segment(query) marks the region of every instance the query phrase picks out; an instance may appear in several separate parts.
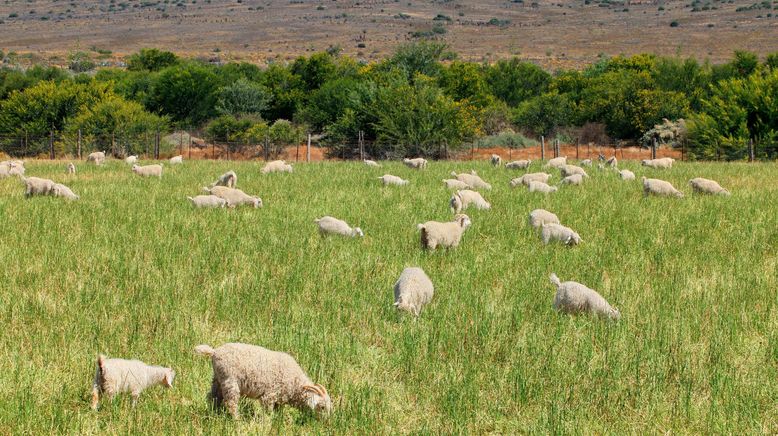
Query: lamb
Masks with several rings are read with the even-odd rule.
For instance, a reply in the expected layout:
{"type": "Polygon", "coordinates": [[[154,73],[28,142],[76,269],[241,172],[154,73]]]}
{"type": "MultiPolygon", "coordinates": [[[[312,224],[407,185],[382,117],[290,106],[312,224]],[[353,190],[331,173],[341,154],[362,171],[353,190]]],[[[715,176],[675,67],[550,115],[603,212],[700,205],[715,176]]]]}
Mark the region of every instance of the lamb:
{"type": "Polygon", "coordinates": [[[75,165],[71,162],[66,166],[66,174],[73,175],[77,174],[76,173],[76,169],[75,165]]]}
{"type": "Polygon", "coordinates": [[[662,158],[658,159],[650,159],[642,160],[641,163],[644,166],[650,167],[656,169],[667,169],[672,168],[673,163],[675,159],[669,158],[662,158]]]}
{"type": "Polygon", "coordinates": [[[611,320],[620,320],[620,312],[614,308],[597,292],[577,282],[571,281],[561,282],[554,272],[549,277],[551,282],[557,289],[555,296],[553,305],[554,309],[560,312],[570,314],[576,314],[586,312],[611,320]]]}
{"type": "Polygon", "coordinates": [[[408,185],[409,181],[393,175],[387,174],[377,178],[382,181],[385,186],[388,185],[395,185],[399,186],[408,185]]]}
{"type": "Polygon", "coordinates": [[[536,173],[530,173],[526,174],[521,177],[512,179],[510,182],[511,187],[515,187],[522,184],[528,186],[531,182],[535,181],[540,182],[547,183],[552,176],[553,175],[541,172],[536,173]]]}
{"type": "Polygon", "coordinates": [[[169,161],[171,165],[183,164],[183,156],[179,155],[177,156],[171,157],[169,161]]]}
{"type": "Polygon", "coordinates": [[[425,169],[427,165],[427,160],[422,158],[417,158],[411,159],[405,158],[404,160],[403,158],[403,163],[410,168],[417,169],[425,169]]]}
{"type": "Polygon", "coordinates": [[[239,343],[227,343],[215,349],[207,345],[199,345],[194,348],[196,353],[210,357],[213,370],[211,389],[208,397],[211,404],[217,408],[225,406],[233,418],[237,419],[239,415],[238,402],[241,397],[257,399],[268,409],[273,410],[277,406],[290,405],[303,411],[309,410],[321,416],[328,416],[332,410],[332,400],[323,385],[313,383],[293,357],[286,353],[271,350],[258,346],[239,343]]]}
{"type": "Polygon", "coordinates": [[[470,174],[464,173],[458,174],[454,172],[451,173],[451,176],[462,182],[466,183],[472,189],[482,189],[491,190],[491,185],[479,177],[473,169],[470,174]]]}
{"type": "Polygon", "coordinates": [[[245,192],[239,189],[222,186],[215,186],[211,188],[202,188],[205,192],[219,197],[225,199],[227,202],[227,206],[232,208],[244,204],[253,206],[255,208],[261,208],[263,205],[261,198],[247,195],[245,192]]]}
{"type": "Polygon", "coordinates": [[[57,197],[61,197],[70,200],[78,200],[80,197],[73,192],[70,188],[62,184],[55,183],[51,191],[51,195],[57,197]]]}
{"type": "Polygon", "coordinates": [[[106,156],[105,151],[96,151],[98,152],[93,152],[88,155],[87,157],[87,161],[90,162],[94,162],[96,166],[97,165],[101,165],[105,160],[106,156]]]}
{"type": "Polygon", "coordinates": [[[617,166],[617,159],[615,155],[614,155],[606,161],[606,165],[611,166],[609,167],[616,168],[617,166]]]}
{"type": "Polygon", "coordinates": [[[559,167],[562,178],[572,175],[579,174],[584,177],[589,177],[583,168],[573,165],[569,165],[566,164],[559,167]]]}
{"type": "Polygon", "coordinates": [[[212,194],[210,195],[200,195],[192,197],[187,196],[187,199],[192,203],[194,207],[199,208],[224,208],[227,204],[227,200],[212,194]]]}
{"type": "Polygon", "coordinates": [[[636,178],[635,174],[631,171],[626,169],[619,171],[619,175],[622,180],[635,180],[636,178]]]}
{"type": "Polygon", "coordinates": [[[363,161],[365,165],[373,167],[379,167],[382,166],[375,161],[366,159],[365,159],[363,161]]]}
{"type": "Polygon", "coordinates": [[[139,158],[135,155],[131,155],[125,158],[125,163],[132,165],[137,163],[138,159],[139,158]]]}
{"type": "Polygon", "coordinates": [[[546,193],[546,194],[555,192],[559,189],[555,186],[551,186],[545,183],[536,181],[531,181],[528,186],[528,192],[535,192],[546,193]]]}
{"type": "Polygon", "coordinates": [[[141,166],[134,164],[132,167],[132,172],[140,176],[145,177],[157,177],[162,178],[163,164],[156,164],[141,166]]]}
{"type": "Polygon", "coordinates": [[[669,182],[657,179],[650,179],[642,176],[642,180],[644,189],[644,195],[647,196],[651,194],[659,196],[674,196],[679,198],[683,198],[684,194],[673,187],[669,182]]]}
{"type": "Polygon", "coordinates": [[[480,193],[470,190],[459,190],[450,198],[450,206],[454,213],[459,213],[472,205],[477,209],[482,210],[490,209],[491,205],[482,197],[480,193]]]}
{"type": "Polygon", "coordinates": [[[276,160],[267,163],[262,169],[261,172],[263,174],[278,172],[285,172],[292,173],[293,169],[291,165],[287,164],[284,160],[276,160]]]}
{"type": "Polygon", "coordinates": [[[506,169],[528,169],[531,163],[531,160],[518,160],[507,163],[505,166],[506,169]]]}
{"type": "Polygon", "coordinates": [[[413,316],[418,317],[424,306],[432,300],[434,293],[434,287],[432,282],[423,270],[418,267],[407,267],[402,272],[400,276],[394,285],[394,306],[399,310],[403,310],[412,314],[413,316]]]}
{"type": "Polygon", "coordinates": [[[580,162],[580,164],[583,166],[592,167],[592,160],[590,159],[585,159],[580,162]]]}
{"type": "Polygon", "coordinates": [[[561,168],[562,166],[567,164],[567,157],[565,156],[563,157],[559,157],[550,159],[544,167],[545,168],[553,167],[554,168],[561,168]]]}
{"type": "Polygon", "coordinates": [[[328,234],[337,234],[345,236],[354,237],[358,236],[360,237],[364,237],[363,231],[358,227],[351,228],[345,221],[329,216],[324,216],[324,217],[313,220],[318,225],[321,236],[328,234]]]}
{"type": "Polygon", "coordinates": [[[731,196],[730,192],[722,187],[715,181],[709,179],[701,178],[694,178],[689,181],[689,183],[695,193],[702,194],[707,194],[720,195],[731,196]]]}
{"type": "Polygon", "coordinates": [[[490,159],[493,166],[500,166],[502,163],[502,159],[499,155],[493,154],[492,154],[490,159]]]}
{"type": "Polygon", "coordinates": [[[575,174],[565,177],[561,180],[561,184],[580,185],[583,183],[583,176],[580,174],[575,174]]]}
{"type": "Polygon", "coordinates": [[[583,242],[579,235],[570,228],[557,223],[543,223],[541,226],[541,238],[544,244],[547,245],[551,242],[555,241],[563,243],[565,245],[577,245],[583,242]]]}
{"type": "Polygon", "coordinates": [[[93,383],[91,406],[96,411],[101,394],[111,400],[118,393],[131,392],[132,402],[134,408],[141,393],[147,388],[158,384],[168,388],[172,386],[175,375],[175,371],[170,368],[148,365],[138,360],[130,360],[110,358],[100,355],[97,360],[96,371],[93,383]]]}
{"type": "Polygon", "coordinates": [[[461,214],[457,214],[451,222],[442,222],[430,221],[417,225],[417,229],[421,231],[421,243],[423,248],[427,248],[433,250],[440,246],[445,248],[452,247],[457,247],[465,230],[471,225],[471,221],[467,215],[461,214]]]}
{"type": "Polygon", "coordinates": [[[230,170],[219,177],[215,182],[210,185],[211,188],[217,186],[224,186],[232,188],[235,188],[237,184],[237,175],[234,171],[230,170]]]}
{"type": "Polygon", "coordinates": [[[536,209],[531,211],[529,215],[529,222],[530,226],[536,229],[541,228],[545,224],[560,224],[558,217],[554,214],[546,210],[542,209],[536,209]]]}
{"type": "Polygon", "coordinates": [[[447,189],[452,190],[467,189],[471,187],[466,183],[456,179],[443,179],[443,183],[445,184],[447,189]]]}
{"type": "Polygon", "coordinates": [[[35,177],[22,177],[21,179],[25,186],[25,196],[30,197],[36,195],[49,195],[53,192],[55,183],[52,180],[35,177]]]}

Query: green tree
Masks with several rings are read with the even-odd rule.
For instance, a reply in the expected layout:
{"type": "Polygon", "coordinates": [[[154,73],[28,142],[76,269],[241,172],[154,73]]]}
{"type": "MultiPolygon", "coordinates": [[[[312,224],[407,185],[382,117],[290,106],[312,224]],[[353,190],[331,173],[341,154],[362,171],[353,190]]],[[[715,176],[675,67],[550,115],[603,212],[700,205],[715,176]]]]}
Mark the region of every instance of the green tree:
{"type": "Polygon", "coordinates": [[[152,86],[148,104],[154,110],[162,114],[169,115],[174,122],[196,125],[212,117],[215,113],[216,92],[218,85],[218,79],[211,67],[193,62],[167,67],[156,76],[152,86]]]}
{"type": "Polygon", "coordinates": [[[240,115],[254,114],[258,116],[267,109],[272,98],[269,90],[260,84],[241,78],[231,84],[218,89],[216,101],[216,111],[221,114],[240,115]]]}
{"type": "Polygon", "coordinates": [[[275,64],[271,64],[265,72],[264,77],[264,84],[270,91],[273,97],[269,108],[263,115],[265,119],[272,120],[281,118],[288,119],[292,119],[298,109],[302,104],[306,97],[305,86],[301,78],[297,75],[292,73],[288,68],[275,64]]]}
{"type": "Polygon", "coordinates": [[[397,68],[404,72],[407,80],[412,80],[419,74],[431,77],[437,76],[441,68],[440,61],[447,48],[447,44],[433,41],[422,41],[405,44],[399,46],[394,54],[386,63],[391,68],[397,68]]]}
{"type": "Polygon", "coordinates": [[[170,66],[176,65],[179,61],[177,56],[173,53],[168,51],[164,51],[154,48],[144,48],[137,53],[130,56],[127,60],[127,69],[131,71],[159,71],[170,66]]]}
{"type": "Polygon", "coordinates": [[[501,60],[487,69],[486,79],[494,95],[505,102],[510,106],[515,106],[523,101],[546,92],[552,79],[550,74],[533,64],[521,61],[516,57],[509,60],[501,60]]]}
{"type": "Polygon", "coordinates": [[[494,97],[484,75],[483,69],[480,65],[468,62],[454,61],[447,67],[442,68],[439,77],[439,84],[447,95],[458,101],[466,100],[476,106],[482,108],[488,106],[494,102],[494,97]]]}
{"type": "Polygon", "coordinates": [[[538,136],[548,136],[555,132],[557,128],[570,125],[573,119],[574,107],[572,103],[566,95],[554,92],[550,92],[523,102],[518,106],[514,112],[514,123],[521,128],[533,133],[538,136]]]}

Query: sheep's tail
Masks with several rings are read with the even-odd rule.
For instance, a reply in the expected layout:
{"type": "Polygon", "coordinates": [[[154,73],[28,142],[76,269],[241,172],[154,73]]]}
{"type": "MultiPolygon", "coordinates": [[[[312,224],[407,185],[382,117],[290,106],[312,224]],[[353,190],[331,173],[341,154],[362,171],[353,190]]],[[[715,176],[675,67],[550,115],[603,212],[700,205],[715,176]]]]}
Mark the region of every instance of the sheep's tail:
{"type": "Polygon", "coordinates": [[[202,344],[195,347],[195,352],[201,355],[207,356],[209,357],[215,354],[215,350],[211,347],[210,346],[205,344],[202,344]]]}
{"type": "Polygon", "coordinates": [[[99,394],[102,389],[104,378],[104,372],[103,368],[104,366],[105,356],[101,354],[97,358],[95,375],[92,387],[91,400],[91,408],[96,411],[99,400],[99,394]]]}
{"type": "Polygon", "coordinates": [[[429,240],[427,230],[423,224],[417,224],[417,229],[421,231],[420,239],[422,248],[425,248],[429,246],[429,240]]]}
{"type": "Polygon", "coordinates": [[[561,286],[561,282],[560,280],[555,273],[551,273],[549,277],[551,283],[557,287],[561,286]]]}

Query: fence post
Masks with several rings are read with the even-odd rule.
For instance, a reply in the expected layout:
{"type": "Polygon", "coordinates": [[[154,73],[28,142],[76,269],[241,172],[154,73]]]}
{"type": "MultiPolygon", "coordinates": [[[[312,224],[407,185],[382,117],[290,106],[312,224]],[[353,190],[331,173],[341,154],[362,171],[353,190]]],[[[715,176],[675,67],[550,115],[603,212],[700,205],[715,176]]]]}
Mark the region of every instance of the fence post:
{"type": "Polygon", "coordinates": [[[155,136],[154,159],[159,159],[160,135],[160,133],[158,129],[155,136]]]}
{"type": "Polygon", "coordinates": [[[750,138],[749,141],[749,162],[754,162],[755,158],[755,154],[753,138],[750,138]]]}
{"type": "Polygon", "coordinates": [[[187,131],[189,141],[188,142],[188,159],[191,160],[191,156],[192,140],[191,133],[190,135],[187,131]]]}
{"type": "Polygon", "coordinates": [[[77,156],[79,160],[82,158],[82,134],[81,129],[78,130],[77,143],[77,156]]]}
{"type": "Polygon", "coordinates": [[[358,139],[360,155],[360,159],[364,161],[364,132],[360,130],[358,135],[358,139]]]}
{"type": "Polygon", "coordinates": [[[541,136],[541,160],[545,160],[545,143],[544,136],[541,136]]]}
{"type": "Polygon", "coordinates": [[[657,144],[656,137],[655,137],[653,138],[652,139],[652,144],[651,155],[651,159],[656,159],[656,150],[657,144]]]}
{"type": "Polygon", "coordinates": [[[179,134],[179,154],[183,155],[182,151],[183,147],[183,131],[180,131],[179,134]]]}
{"type": "Polygon", "coordinates": [[[309,132],[307,139],[306,158],[306,162],[310,162],[311,156],[311,135],[309,132]]]}
{"type": "Polygon", "coordinates": [[[50,159],[53,160],[54,160],[55,156],[54,147],[54,141],[53,130],[51,130],[50,133],[49,143],[50,159]]]}
{"type": "Polygon", "coordinates": [[[268,161],[269,157],[269,139],[267,135],[265,136],[264,147],[265,161],[268,161]]]}
{"type": "Polygon", "coordinates": [[[576,160],[579,160],[579,153],[580,141],[580,137],[578,138],[576,138],[576,160]]]}

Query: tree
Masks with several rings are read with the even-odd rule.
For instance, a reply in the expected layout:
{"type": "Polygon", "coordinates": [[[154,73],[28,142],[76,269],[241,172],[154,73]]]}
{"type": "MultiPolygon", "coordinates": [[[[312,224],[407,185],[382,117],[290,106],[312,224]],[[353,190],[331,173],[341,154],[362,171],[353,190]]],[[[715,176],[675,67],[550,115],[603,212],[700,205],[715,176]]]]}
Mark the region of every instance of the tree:
{"type": "Polygon", "coordinates": [[[266,87],[243,78],[241,78],[230,85],[225,86],[219,89],[217,93],[216,104],[216,111],[221,114],[241,115],[253,114],[259,116],[262,112],[266,111],[272,98],[270,92],[266,87]]]}
{"type": "Polygon", "coordinates": [[[566,95],[552,92],[535,97],[520,104],[514,112],[514,121],[516,125],[533,133],[539,136],[548,136],[557,130],[558,127],[567,126],[572,123],[574,110],[573,105],[566,95]]]}
{"type": "Polygon", "coordinates": [[[418,42],[400,45],[393,56],[385,63],[403,71],[407,80],[412,80],[419,74],[431,77],[436,77],[442,67],[439,62],[447,47],[445,43],[430,41],[422,41],[418,42]]]}
{"type": "Polygon", "coordinates": [[[487,83],[482,68],[477,64],[466,62],[454,61],[447,67],[442,68],[439,77],[439,83],[445,93],[457,101],[466,100],[476,106],[482,108],[492,104],[495,100],[487,83]]]}
{"type": "Polygon", "coordinates": [[[318,89],[326,82],[335,76],[336,66],[331,55],[325,52],[320,52],[312,55],[308,58],[302,57],[297,58],[290,68],[291,72],[299,77],[302,81],[306,90],[311,91],[318,89]]]}
{"type": "Polygon", "coordinates": [[[302,79],[283,66],[271,64],[265,72],[264,77],[264,84],[270,91],[273,97],[269,108],[263,115],[265,119],[272,120],[282,118],[287,119],[291,119],[304,100],[306,95],[302,79]]]}
{"type": "Polygon", "coordinates": [[[152,72],[159,71],[170,66],[177,64],[179,60],[175,54],[168,51],[164,51],[154,48],[144,48],[137,53],[130,56],[127,60],[127,69],[131,71],[148,71],[152,72]]]}
{"type": "Polygon", "coordinates": [[[76,73],[81,73],[93,70],[95,67],[95,63],[91,59],[87,53],[82,51],[73,51],[68,54],[68,68],[72,71],[76,73]]]}
{"type": "Polygon", "coordinates": [[[216,92],[218,84],[218,79],[211,67],[193,62],[168,67],[162,70],[154,80],[149,98],[149,106],[160,113],[168,115],[176,122],[181,123],[199,124],[215,115],[216,92]]]}
{"type": "Polygon", "coordinates": [[[523,101],[546,92],[551,81],[551,75],[534,64],[522,62],[517,57],[510,60],[501,60],[486,70],[486,79],[494,95],[505,102],[510,106],[515,106],[523,101]]]}
{"type": "Polygon", "coordinates": [[[213,141],[230,142],[245,140],[247,131],[253,127],[255,123],[261,123],[261,120],[248,117],[237,117],[231,114],[227,114],[218,117],[210,121],[206,127],[206,132],[213,141]]]}

